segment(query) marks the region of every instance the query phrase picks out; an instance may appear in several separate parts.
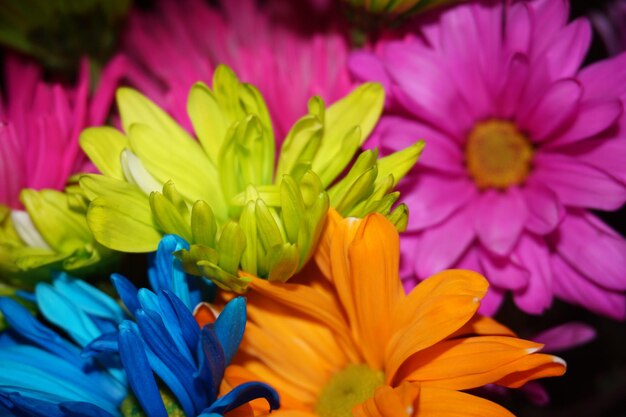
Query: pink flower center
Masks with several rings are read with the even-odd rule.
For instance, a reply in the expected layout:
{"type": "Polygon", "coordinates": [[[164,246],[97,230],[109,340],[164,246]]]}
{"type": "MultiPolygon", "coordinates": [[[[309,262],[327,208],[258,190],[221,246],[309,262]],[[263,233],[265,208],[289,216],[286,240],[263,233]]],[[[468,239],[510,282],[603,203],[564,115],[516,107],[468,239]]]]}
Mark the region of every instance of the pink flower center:
{"type": "Polygon", "coordinates": [[[523,182],[530,171],[533,152],[533,148],[527,137],[520,132],[512,122],[499,120],[489,120],[475,125],[468,137],[465,152],[467,168],[471,176],[479,188],[497,188],[502,189],[523,182]]]}

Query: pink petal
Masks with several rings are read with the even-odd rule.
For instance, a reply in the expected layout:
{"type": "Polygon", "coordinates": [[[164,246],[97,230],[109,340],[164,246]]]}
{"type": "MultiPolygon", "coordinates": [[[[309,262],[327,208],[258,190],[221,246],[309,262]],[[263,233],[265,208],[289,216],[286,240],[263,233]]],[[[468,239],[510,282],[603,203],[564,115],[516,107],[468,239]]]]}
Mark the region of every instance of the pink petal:
{"type": "Polygon", "coordinates": [[[462,208],[447,220],[438,225],[425,230],[421,235],[419,247],[414,257],[415,261],[415,270],[420,278],[428,277],[439,271],[452,267],[472,242],[475,236],[471,221],[474,211],[471,205],[462,208]]]}
{"type": "Polygon", "coordinates": [[[594,223],[600,221],[592,215],[579,210],[569,210],[559,228],[555,237],[555,244],[557,252],[581,273],[594,283],[611,290],[621,291],[626,290],[626,240],[614,232],[605,229],[604,225],[599,226],[594,223]]]}
{"type": "Polygon", "coordinates": [[[519,109],[521,100],[529,78],[530,65],[527,56],[520,54],[515,54],[510,60],[507,69],[506,77],[504,77],[500,92],[501,90],[499,101],[500,105],[496,110],[497,114],[503,118],[510,119],[519,109]]]}
{"type": "Polygon", "coordinates": [[[579,73],[577,77],[584,87],[585,93],[585,99],[597,99],[604,100],[611,98],[623,97],[626,92],[626,51],[618,56],[597,62],[586,67],[579,73]]]}
{"type": "Polygon", "coordinates": [[[476,194],[476,189],[472,182],[466,178],[443,175],[428,171],[420,171],[402,181],[401,188],[404,202],[409,208],[409,218],[408,231],[416,231],[439,224],[447,219],[463,206],[467,205],[476,194]]]}
{"type": "Polygon", "coordinates": [[[530,48],[532,38],[531,37],[534,22],[531,20],[532,14],[530,7],[527,3],[513,3],[510,7],[507,17],[506,32],[506,45],[508,50],[512,52],[527,52],[530,48]]]}
{"type": "Polygon", "coordinates": [[[514,293],[514,300],[517,306],[524,311],[530,314],[540,314],[550,307],[552,300],[552,283],[553,277],[548,255],[549,250],[544,241],[537,237],[525,233],[522,237],[511,258],[517,263],[524,266],[529,271],[529,279],[527,287],[523,290],[514,293]]]}
{"type": "Polygon", "coordinates": [[[623,106],[621,101],[617,99],[603,100],[583,101],[578,108],[578,112],[574,121],[567,130],[544,145],[544,149],[551,149],[555,147],[589,138],[594,136],[604,131],[613,125],[623,113],[623,106]]]}
{"type": "Polygon", "coordinates": [[[575,75],[582,63],[587,53],[591,40],[592,31],[589,21],[585,18],[580,18],[567,25],[550,44],[545,53],[550,66],[550,72],[555,79],[567,77],[575,75]]]}
{"type": "Polygon", "coordinates": [[[455,265],[455,268],[465,269],[478,272],[485,275],[490,281],[490,285],[487,294],[483,297],[478,313],[488,316],[492,316],[496,314],[504,300],[504,291],[496,285],[491,285],[493,283],[482,267],[479,255],[480,249],[475,246],[474,247],[470,247],[455,265]]]}
{"type": "Polygon", "coordinates": [[[418,161],[418,166],[424,166],[451,173],[466,175],[466,170],[464,164],[464,157],[461,151],[461,147],[452,139],[441,131],[415,120],[411,120],[398,116],[384,116],[379,122],[373,135],[371,141],[379,144],[384,155],[406,148],[419,140],[424,140],[426,144],[423,152],[418,161]]]}
{"type": "Polygon", "coordinates": [[[493,286],[503,289],[512,290],[523,290],[528,284],[529,276],[529,272],[521,266],[516,264],[507,256],[498,256],[493,254],[486,250],[481,250],[479,256],[481,268],[484,272],[486,277],[493,286]]]}
{"type": "Polygon", "coordinates": [[[577,143],[560,149],[560,151],[587,163],[626,184],[626,165],[624,162],[626,159],[626,140],[619,138],[608,138],[606,139],[598,139],[583,141],[577,143]]]}
{"type": "Polygon", "coordinates": [[[505,292],[501,290],[494,286],[490,286],[486,294],[481,301],[478,313],[487,316],[494,316],[499,310],[504,300],[504,296],[505,292]]]}
{"type": "Polygon", "coordinates": [[[555,192],[563,204],[568,206],[591,208],[610,211],[620,208],[626,200],[626,187],[600,170],[567,156],[544,153],[538,153],[534,159],[535,167],[532,173],[533,180],[544,184],[555,192]]]}
{"type": "Polygon", "coordinates": [[[595,339],[596,335],[596,331],[593,327],[581,322],[569,322],[546,330],[535,336],[532,340],[545,345],[542,351],[553,353],[569,350],[582,345],[586,344],[595,339]]]}
{"type": "Polygon", "coordinates": [[[370,52],[357,50],[351,53],[348,60],[348,67],[352,75],[356,80],[361,82],[368,81],[375,81],[381,83],[388,94],[390,91],[391,80],[383,64],[380,59],[370,52]]]}
{"type": "Polygon", "coordinates": [[[564,209],[555,193],[541,183],[536,181],[532,182],[528,182],[524,187],[523,191],[529,212],[528,220],[525,225],[527,230],[540,235],[545,235],[553,231],[559,224],[564,214],[564,209]]]}
{"type": "Polygon", "coordinates": [[[420,243],[419,234],[405,232],[400,235],[400,250],[401,254],[400,259],[400,266],[399,275],[402,280],[415,286],[418,280],[414,271],[414,262],[412,261],[415,254],[420,243]]]}
{"type": "Polygon", "coordinates": [[[530,139],[534,142],[543,142],[560,129],[562,129],[573,121],[573,117],[576,113],[582,94],[582,89],[578,81],[571,79],[563,79],[552,84],[539,101],[531,108],[529,113],[520,115],[518,119],[519,126],[529,132],[530,139]]]}
{"type": "Polygon", "coordinates": [[[516,243],[523,229],[528,216],[528,210],[522,194],[517,187],[512,187],[504,191],[487,190],[482,193],[478,201],[478,205],[474,222],[477,235],[483,244],[490,250],[499,255],[505,255],[509,253],[516,243]]]}
{"type": "Polygon", "coordinates": [[[626,317],[626,295],[605,289],[591,282],[576,271],[559,256],[555,254],[551,258],[551,262],[554,273],[554,291],[556,296],[570,303],[581,306],[595,313],[607,316],[617,320],[624,320],[626,317]]]}

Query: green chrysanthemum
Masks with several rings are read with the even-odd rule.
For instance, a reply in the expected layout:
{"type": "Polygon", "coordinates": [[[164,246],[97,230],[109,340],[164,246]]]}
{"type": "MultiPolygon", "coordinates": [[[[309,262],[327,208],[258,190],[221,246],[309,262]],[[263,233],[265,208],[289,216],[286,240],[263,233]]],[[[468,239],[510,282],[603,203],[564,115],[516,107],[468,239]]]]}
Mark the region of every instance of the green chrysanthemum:
{"type": "MultiPolygon", "coordinates": [[[[26,210],[12,210],[0,204],[0,274],[3,282],[22,288],[31,289],[38,281],[50,279],[50,271],[57,270],[71,271],[76,275],[90,274],[96,265],[102,266],[103,261],[110,262],[114,260],[111,251],[97,243],[92,236],[85,220],[86,205],[83,197],[72,192],[66,193],[46,189],[39,191],[24,189],[19,196],[26,210]]],[[[77,187],[70,187],[69,190],[80,191],[77,187]]]]}
{"type": "Polygon", "coordinates": [[[379,160],[375,151],[367,151],[360,154],[347,174],[338,179],[376,124],[383,107],[384,92],[380,84],[363,84],[346,97],[327,108],[318,96],[309,100],[309,113],[295,123],[284,142],[276,165],[274,135],[269,114],[262,96],[254,86],[240,82],[230,69],[221,65],[215,72],[212,90],[201,82],[192,87],[188,102],[188,112],[198,140],[190,135],[157,106],[138,92],[128,88],[118,89],[117,100],[125,134],[108,127],[86,129],[81,138],[81,147],[104,175],[84,175],[79,182],[90,202],[86,220],[96,239],[109,248],[125,252],[146,252],[155,250],[159,240],[166,233],[177,234],[191,243],[190,250],[179,253],[188,272],[209,277],[221,287],[239,292],[245,290],[247,280],[238,276],[239,270],[275,281],[285,281],[302,268],[314,250],[330,205],[346,216],[361,216],[373,212],[384,213],[400,230],[406,226],[407,212],[403,204],[391,210],[399,195],[391,190],[415,163],[424,145],[420,142],[400,152],[379,160]]]}

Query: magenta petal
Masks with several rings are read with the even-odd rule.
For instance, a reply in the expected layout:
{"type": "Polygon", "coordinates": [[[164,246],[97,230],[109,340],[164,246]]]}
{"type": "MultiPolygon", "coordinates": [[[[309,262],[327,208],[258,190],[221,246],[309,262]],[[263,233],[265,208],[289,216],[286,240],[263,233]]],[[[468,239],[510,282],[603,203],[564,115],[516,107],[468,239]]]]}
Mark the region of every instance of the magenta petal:
{"type": "Polygon", "coordinates": [[[588,66],[581,70],[577,77],[584,87],[585,93],[585,99],[597,99],[604,100],[609,97],[618,97],[623,96],[626,92],[626,51],[618,56],[598,62],[588,66]]]}
{"type": "Polygon", "coordinates": [[[559,256],[555,254],[550,258],[554,273],[554,291],[556,296],[566,301],[583,307],[595,313],[603,315],[619,320],[624,320],[626,317],[626,296],[621,293],[611,291],[603,288],[589,281],[569,265],[559,256]]]}
{"type": "Polygon", "coordinates": [[[355,79],[362,82],[367,81],[375,81],[381,83],[388,94],[390,91],[391,80],[382,62],[373,53],[364,51],[355,51],[350,54],[348,61],[348,68],[355,79]]]}
{"type": "Polygon", "coordinates": [[[530,64],[526,55],[519,54],[515,54],[509,62],[505,79],[503,83],[500,87],[501,92],[499,99],[500,106],[496,110],[498,116],[505,118],[511,118],[518,109],[529,79],[530,64]]]}
{"type": "MultiPolygon", "coordinates": [[[[492,316],[496,314],[504,300],[504,291],[490,280],[490,285],[487,294],[482,298],[479,313],[488,316],[492,316]]],[[[469,248],[456,264],[453,266],[456,268],[465,269],[478,272],[482,274],[486,275],[482,267],[479,256],[480,249],[475,246],[469,248]]],[[[489,279],[488,274],[487,277],[489,279]]]]}
{"type": "Polygon", "coordinates": [[[549,149],[566,144],[589,138],[599,134],[613,125],[623,113],[623,106],[619,98],[599,101],[583,101],[580,105],[574,123],[563,133],[559,135],[553,140],[545,144],[545,149],[549,149]]]}
{"type": "Polygon", "coordinates": [[[425,140],[425,147],[417,165],[428,167],[447,172],[466,175],[466,170],[464,166],[464,156],[459,145],[444,133],[423,123],[397,116],[384,116],[379,122],[373,135],[382,147],[382,153],[386,155],[391,152],[400,150],[412,145],[419,140],[425,140]]]}
{"type": "Polygon", "coordinates": [[[487,316],[494,316],[499,310],[504,300],[504,296],[505,292],[501,290],[494,286],[490,286],[486,294],[482,299],[477,313],[487,316]]]}
{"type": "Polygon", "coordinates": [[[535,168],[533,172],[533,180],[543,183],[555,192],[563,204],[567,206],[590,208],[611,211],[620,208],[626,200],[626,187],[618,181],[598,169],[567,156],[542,153],[538,153],[535,158],[535,168]]]}
{"type": "Polygon", "coordinates": [[[549,46],[545,53],[550,66],[550,73],[555,79],[567,77],[575,75],[583,61],[586,55],[590,44],[592,32],[590,22],[585,18],[579,18],[569,24],[563,29],[549,46]]]}
{"type": "Polygon", "coordinates": [[[599,285],[608,289],[619,291],[626,290],[626,240],[610,230],[591,214],[580,211],[569,210],[557,232],[556,249],[567,261],[590,280],[599,285]]]}
{"type": "Polygon", "coordinates": [[[571,79],[564,79],[554,83],[545,93],[538,103],[535,104],[526,115],[521,115],[518,121],[519,125],[524,128],[529,132],[530,139],[534,142],[543,142],[560,129],[572,122],[577,111],[582,93],[582,89],[578,81],[571,79]]]}
{"type": "Polygon", "coordinates": [[[614,138],[598,139],[579,142],[566,148],[562,149],[562,152],[566,152],[570,155],[592,165],[598,169],[626,184],[626,164],[623,162],[626,161],[626,140],[614,138]]]}
{"type": "Polygon", "coordinates": [[[510,290],[522,290],[528,285],[529,275],[528,271],[521,266],[516,264],[507,256],[498,256],[493,254],[486,250],[481,250],[479,259],[481,267],[490,283],[497,287],[510,290]]]}
{"type": "Polygon", "coordinates": [[[419,246],[419,234],[406,232],[401,234],[400,241],[400,250],[401,254],[400,259],[400,264],[399,275],[402,280],[415,286],[417,282],[417,278],[414,269],[414,265],[413,258],[419,246]]]}
{"type": "Polygon", "coordinates": [[[505,27],[505,31],[507,48],[513,52],[524,52],[528,51],[532,37],[533,24],[532,17],[532,12],[528,3],[523,3],[519,2],[511,5],[507,18],[507,23],[505,27]]]}
{"type": "Polygon", "coordinates": [[[564,209],[555,193],[541,183],[535,182],[528,182],[524,188],[523,192],[526,199],[526,203],[529,213],[528,219],[525,226],[527,230],[540,235],[545,235],[555,230],[563,217],[564,213],[564,209]]]}
{"type": "Polygon", "coordinates": [[[416,175],[408,177],[401,183],[401,191],[404,198],[404,202],[409,208],[409,216],[408,231],[417,231],[440,223],[445,220],[461,207],[467,204],[476,194],[476,187],[466,178],[461,178],[429,172],[420,171],[416,175]]]}
{"type": "Polygon", "coordinates": [[[521,191],[516,187],[512,187],[504,191],[488,190],[482,193],[479,200],[474,223],[478,237],[487,248],[497,254],[502,255],[508,254],[516,243],[528,217],[528,210],[521,191]]]}
{"type": "Polygon", "coordinates": [[[417,252],[415,255],[415,270],[420,278],[429,277],[435,273],[451,267],[459,258],[471,243],[475,236],[471,221],[474,211],[471,205],[462,208],[454,215],[445,221],[438,225],[425,230],[421,235],[420,244],[417,252]]]}
{"type": "Polygon", "coordinates": [[[523,290],[518,291],[514,293],[514,300],[517,306],[524,311],[530,314],[541,314],[551,305],[552,299],[552,272],[548,255],[549,250],[544,241],[537,237],[527,234],[523,235],[512,256],[513,260],[517,263],[524,266],[529,272],[529,281],[527,287],[523,290]]]}
{"type": "Polygon", "coordinates": [[[596,331],[592,326],[579,322],[570,322],[549,329],[533,337],[533,340],[544,345],[543,351],[553,353],[564,351],[586,344],[595,339],[596,335],[596,331]]]}

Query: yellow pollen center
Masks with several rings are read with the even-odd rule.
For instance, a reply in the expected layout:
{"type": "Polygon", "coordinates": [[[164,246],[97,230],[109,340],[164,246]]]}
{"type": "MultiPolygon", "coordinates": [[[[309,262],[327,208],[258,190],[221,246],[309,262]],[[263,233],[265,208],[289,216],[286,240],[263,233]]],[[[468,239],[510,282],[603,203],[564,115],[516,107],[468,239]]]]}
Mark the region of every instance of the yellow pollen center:
{"type": "Polygon", "coordinates": [[[469,135],[465,151],[467,167],[472,177],[479,188],[503,188],[523,182],[530,170],[533,153],[533,148],[526,136],[519,132],[512,122],[498,120],[492,120],[476,124],[474,128],[469,135]]]}
{"type": "Polygon", "coordinates": [[[358,365],[350,365],[334,375],[330,379],[320,392],[315,409],[316,413],[321,417],[351,417],[353,407],[372,397],[376,389],[384,384],[384,376],[383,372],[374,370],[363,364],[358,365]]]}

